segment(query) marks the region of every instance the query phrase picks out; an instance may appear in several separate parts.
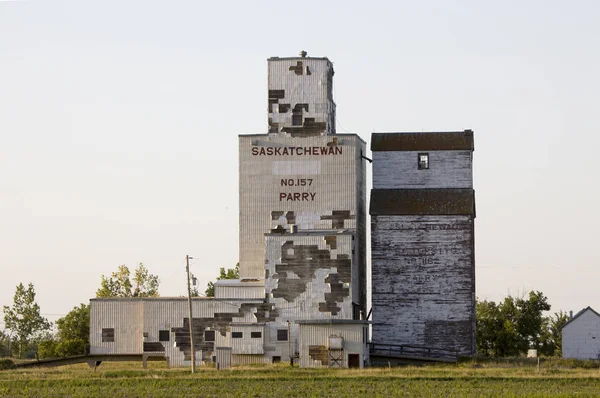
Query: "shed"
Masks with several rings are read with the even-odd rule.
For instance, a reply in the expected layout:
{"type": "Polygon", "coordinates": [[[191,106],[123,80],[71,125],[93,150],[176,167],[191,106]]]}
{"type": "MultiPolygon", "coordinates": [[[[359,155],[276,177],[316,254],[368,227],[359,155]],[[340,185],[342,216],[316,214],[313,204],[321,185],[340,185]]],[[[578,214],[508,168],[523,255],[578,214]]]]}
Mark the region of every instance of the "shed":
{"type": "Polygon", "coordinates": [[[584,359],[600,359],[600,314],[589,306],[580,311],[565,324],[562,329],[562,352],[563,358],[584,359]]]}

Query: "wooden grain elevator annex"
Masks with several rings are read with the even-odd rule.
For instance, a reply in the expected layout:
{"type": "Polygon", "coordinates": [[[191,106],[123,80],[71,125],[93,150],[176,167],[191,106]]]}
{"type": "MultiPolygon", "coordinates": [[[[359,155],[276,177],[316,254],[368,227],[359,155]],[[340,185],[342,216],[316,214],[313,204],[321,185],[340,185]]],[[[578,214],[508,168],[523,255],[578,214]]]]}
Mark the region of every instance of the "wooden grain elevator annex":
{"type": "Polygon", "coordinates": [[[373,133],[371,147],[373,155],[373,187],[370,205],[372,253],[372,286],[373,342],[388,344],[402,344],[454,350],[458,355],[469,356],[475,354],[475,273],[474,240],[475,196],[473,188],[472,167],[474,144],[472,130],[456,132],[402,133],[373,133]]]}

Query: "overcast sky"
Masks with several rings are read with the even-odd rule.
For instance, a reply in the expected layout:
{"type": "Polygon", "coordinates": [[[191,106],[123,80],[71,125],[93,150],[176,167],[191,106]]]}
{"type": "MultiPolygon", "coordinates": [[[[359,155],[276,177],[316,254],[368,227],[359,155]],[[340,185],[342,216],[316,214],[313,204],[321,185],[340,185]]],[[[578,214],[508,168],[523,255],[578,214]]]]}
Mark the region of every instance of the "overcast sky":
{"type": "Polygon", "coordinates": [[[193,255],[192,272],[198,277],[201,290],[224,267],[233,267],[238,259],[238,134],[267,132],[267,57],[294,56],[303,48],[311,56],[327,56],[335,64],[334,93],[338,114],[338,132],[354,132],[370,143],[370,133],[398,131],[453,131],[471,129],[475,132],[474,175],[477,204],[476,235],[477,297],[495,300],[533,290],[545,292],[554,310],[578,310],[588,305],[600,309],[599,199],[598,174],[600,72],[600,2],[594,1],[276,1],[101,1],[0,1],[0,305],[11,305],[16,284],[33,282],[42,311],[52,321],[93,297],[103,274],[108,275],[122,263],[132,267],[141,261],[160,278],[162,296],[185,295],[185,254],[193,255]]]}

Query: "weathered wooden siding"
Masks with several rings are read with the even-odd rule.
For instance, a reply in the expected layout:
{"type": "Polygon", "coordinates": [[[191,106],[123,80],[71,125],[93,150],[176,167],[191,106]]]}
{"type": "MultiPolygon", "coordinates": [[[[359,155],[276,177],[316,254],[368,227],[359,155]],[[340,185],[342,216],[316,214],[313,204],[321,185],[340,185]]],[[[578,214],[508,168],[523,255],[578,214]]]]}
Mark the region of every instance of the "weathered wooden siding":
{"type": "Polygon", "coordinates": [[[600,356],[600,316],[592,310],[588,308],[580,313],[570,322],[565,325],[562,330],[562,350],[563,358],[586,359],[598,359],[600,356]]]}
{"type": "Polygon", "coordinates": [[[373,160],[377,165],[373,170],[373,189],[403,189],[426,188],[472,188],[472,152],[467,150],[459,151],[424,151],[379,151],[373,152],[373,160]],[[429,169],[423,170],[418,170],[418,153],[429,153],[429,169]]]}
{"type": "Polygon", "coordinates": [[[381,343],[421,345],[456,350],[463,355],[470,355],[474,353],[475,342],[474,338],[475,326],[474,310],[475,298],[474,253],[474,232],[472,216],[372,216],[372,290],[373,312],[373,340],[381,343]]]}

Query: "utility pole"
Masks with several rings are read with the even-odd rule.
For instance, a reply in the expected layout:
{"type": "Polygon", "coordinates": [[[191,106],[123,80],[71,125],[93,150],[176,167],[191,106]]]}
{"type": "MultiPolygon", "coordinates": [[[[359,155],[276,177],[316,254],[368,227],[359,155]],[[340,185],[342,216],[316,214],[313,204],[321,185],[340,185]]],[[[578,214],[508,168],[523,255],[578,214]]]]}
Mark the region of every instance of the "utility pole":
{"type": "Polygon", "coordinates": [[[288,327],[288,351],[290,362],[290,366],[293,366],[294,361],[291,350],[291,341],[290,326],[290,322],[289,320],[287,321],[288,327]]]}
{"type": "Polygon", "coordinates": [[[194,258],[186,254],[186,262],[187,284],[188,296],[189,318],[189,323],[190,343],[191,365],[191,371],[194,375],[196,366],[195,361],[196,363],[195,356],[195,349],[193,336],[192,307],[191,292],[190,279],[189,264],[189,260],[194,258]]]}

